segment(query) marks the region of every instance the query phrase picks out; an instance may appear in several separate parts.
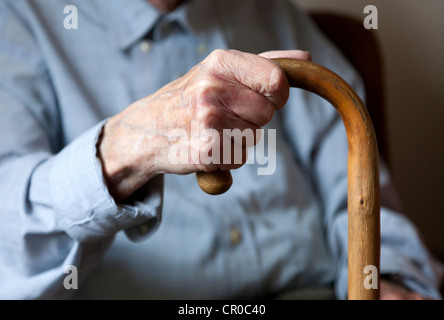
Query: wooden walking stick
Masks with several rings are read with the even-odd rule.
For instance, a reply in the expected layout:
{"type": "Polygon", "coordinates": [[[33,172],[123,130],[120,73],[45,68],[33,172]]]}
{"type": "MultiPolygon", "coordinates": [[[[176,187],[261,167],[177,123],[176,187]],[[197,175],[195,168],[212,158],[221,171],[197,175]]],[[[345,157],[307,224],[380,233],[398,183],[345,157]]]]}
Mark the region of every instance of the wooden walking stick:
{"type": "MultiPolygon", "coordinates": [[[[372,122],[365,106],[360,98],[346,82],[336,74],[329,70],[312,62],[293,59],[273,59],[284,71],[288,79],[290,86],[307,90],[317,94],[329,101],[339,112],[346,130],[349,148],[348,153],[348,299],[357,300],[379,300],[380,220],[380,203],[378,153],[377,143],[372,122]],[[377,286],[373,283],[366,283],[367,271],[366,266],[376,266],[377,275],[372,274],[377,280],[377,286]]],[[[202,190],[211,194],[221,194],[230,188],[232,180],[230,171],[217,170],[213,172],[197,174],[198,183],[202,190]]]]}

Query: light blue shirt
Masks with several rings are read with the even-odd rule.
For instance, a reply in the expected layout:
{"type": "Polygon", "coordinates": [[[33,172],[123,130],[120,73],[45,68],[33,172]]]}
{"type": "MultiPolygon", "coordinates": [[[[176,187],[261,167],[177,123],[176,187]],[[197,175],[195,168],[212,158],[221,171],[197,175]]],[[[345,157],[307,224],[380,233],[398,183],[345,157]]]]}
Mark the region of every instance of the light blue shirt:
{"type": "MultiPolygon", "coordinates": [[[[276,172],[271,175],[257,175],[258,164],[250,164],[232,172],[234,183],[228,193],[218,196],[205,195],[197,186],[195,175],[168,175],[156,177],[124,204],[118,206],[108,192],[96,154],[96,143],[104,122],[136,100],[150,94],[184,74],[215,49],[231,48],[254,53],[277,49],[301,49],[311,51],[314,61],[338,73],[362,95],[362,84],[353,69],[319,32],[310,20],[286,0],[190,0],[171,14],[161,15],[144,0],[1,0],[0,8],[0,297],[5,299],[68,298],[76,291],[64,289],[65,266],[76,265],[80,279],[78,292],[85,298],[253,298],[298,288],[334,285],[337,298],[344,299],[347,293],[347,142],[343,125],[334,108],[317,96],[292,88],[290,100],[264,129],[276,129],[276,172]],[[64,29],[64,7],[73,4],[78,8],[78,29],[64,29]]],[[[407,286],[427,296],[438,297],[438,268],[422,243],[415,228],[399,211],[388,173],[382,165],[381,170],[382,209],[381,214],[381,273],[398,275],[407,286]]]]}

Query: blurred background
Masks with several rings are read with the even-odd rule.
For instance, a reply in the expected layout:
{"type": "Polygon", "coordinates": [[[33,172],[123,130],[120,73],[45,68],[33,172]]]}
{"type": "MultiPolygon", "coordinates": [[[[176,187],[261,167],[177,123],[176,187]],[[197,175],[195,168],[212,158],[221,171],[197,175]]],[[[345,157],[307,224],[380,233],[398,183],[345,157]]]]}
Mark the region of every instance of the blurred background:
{"type": "Polygon", "coordinates": [[[428,247],[435,256],[444,262],[444,86],[444,0],[438,0],[374,0],[370,2],[361,0],[292,0],[307,11],[326,11],[348,15],[363,20],[367,15],[362,12],[367,5],[375,5],[378,10],[378,30],[367,30],[374,33],[381,47],[384,67],[385,101],[390,164],[394,180],[404,207],[404,212],[418,227],[428,247]]]}

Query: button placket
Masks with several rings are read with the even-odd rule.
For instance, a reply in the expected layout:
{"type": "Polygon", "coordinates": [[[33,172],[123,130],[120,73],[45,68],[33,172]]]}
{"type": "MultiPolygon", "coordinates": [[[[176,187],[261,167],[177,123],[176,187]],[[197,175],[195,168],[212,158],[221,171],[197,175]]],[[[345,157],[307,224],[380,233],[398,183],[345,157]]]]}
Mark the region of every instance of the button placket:
{"type": "Polygon", "coordinates": [[[207,53],[207,48],[205,44],[202,43],[198,45],[196,49],[196,50],[199,55],[203,55],[207,53]]]}
{"type": "Polygon", "coordinates": [[[235,246],[239,245],[242,241],[242,234],[239,230],[239,229],[235,227],[231,227],[229,236],[230,242],[233,246],[235,246]]]}

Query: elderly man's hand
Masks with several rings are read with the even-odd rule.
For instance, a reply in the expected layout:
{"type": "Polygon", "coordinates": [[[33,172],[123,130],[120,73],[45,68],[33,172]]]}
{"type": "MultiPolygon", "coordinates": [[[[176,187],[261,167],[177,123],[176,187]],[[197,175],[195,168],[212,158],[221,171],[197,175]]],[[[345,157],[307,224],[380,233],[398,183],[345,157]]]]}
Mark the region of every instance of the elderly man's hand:
{"type": "MultiPolygon", "coordinates": [[[[208,154],[216,145],[211,141],[202,146],[193,139],[200,139],[199,134],[192,136],[192,122],[198,123],[200,132],[206,129],[216,129],[220,138],[216,146],[222,146],[224,137],[222,133],[223,129],[252,129],[253,133],[271,120],[274,111],[283,107],[289,97],[289,86],[285,75],[279,66],[268,59],[279,57],[310,59],[310,55],[303,51],[273,51],[257,55],[231,50],[216,50],[182,77],[170,83],[155,93],[135,102],[120,113],[109,119],[105,125],[98,146],[98,155],[101,160],[105,179],[110,192],[117,201],[122,201],[156,175],[163,173],[186,174],[199,171],[210,171],[220,168],[224,170],[239,168],[243,163],[212,163],[206,164],[199,161],[188,161],[172,164],[168,157],[172,147],[176,150],[187,150],[188,155],[197,154],[199,160],[201,155],[208,154]],[[188,139],[177,139],[177,132],[185,133],[188,139]]],[[[246,145],[239,146],[232,146],[240,148],[245,162],[246,145]]],[[[223,159],[223,149],[219,157],[223,159]]]]}

